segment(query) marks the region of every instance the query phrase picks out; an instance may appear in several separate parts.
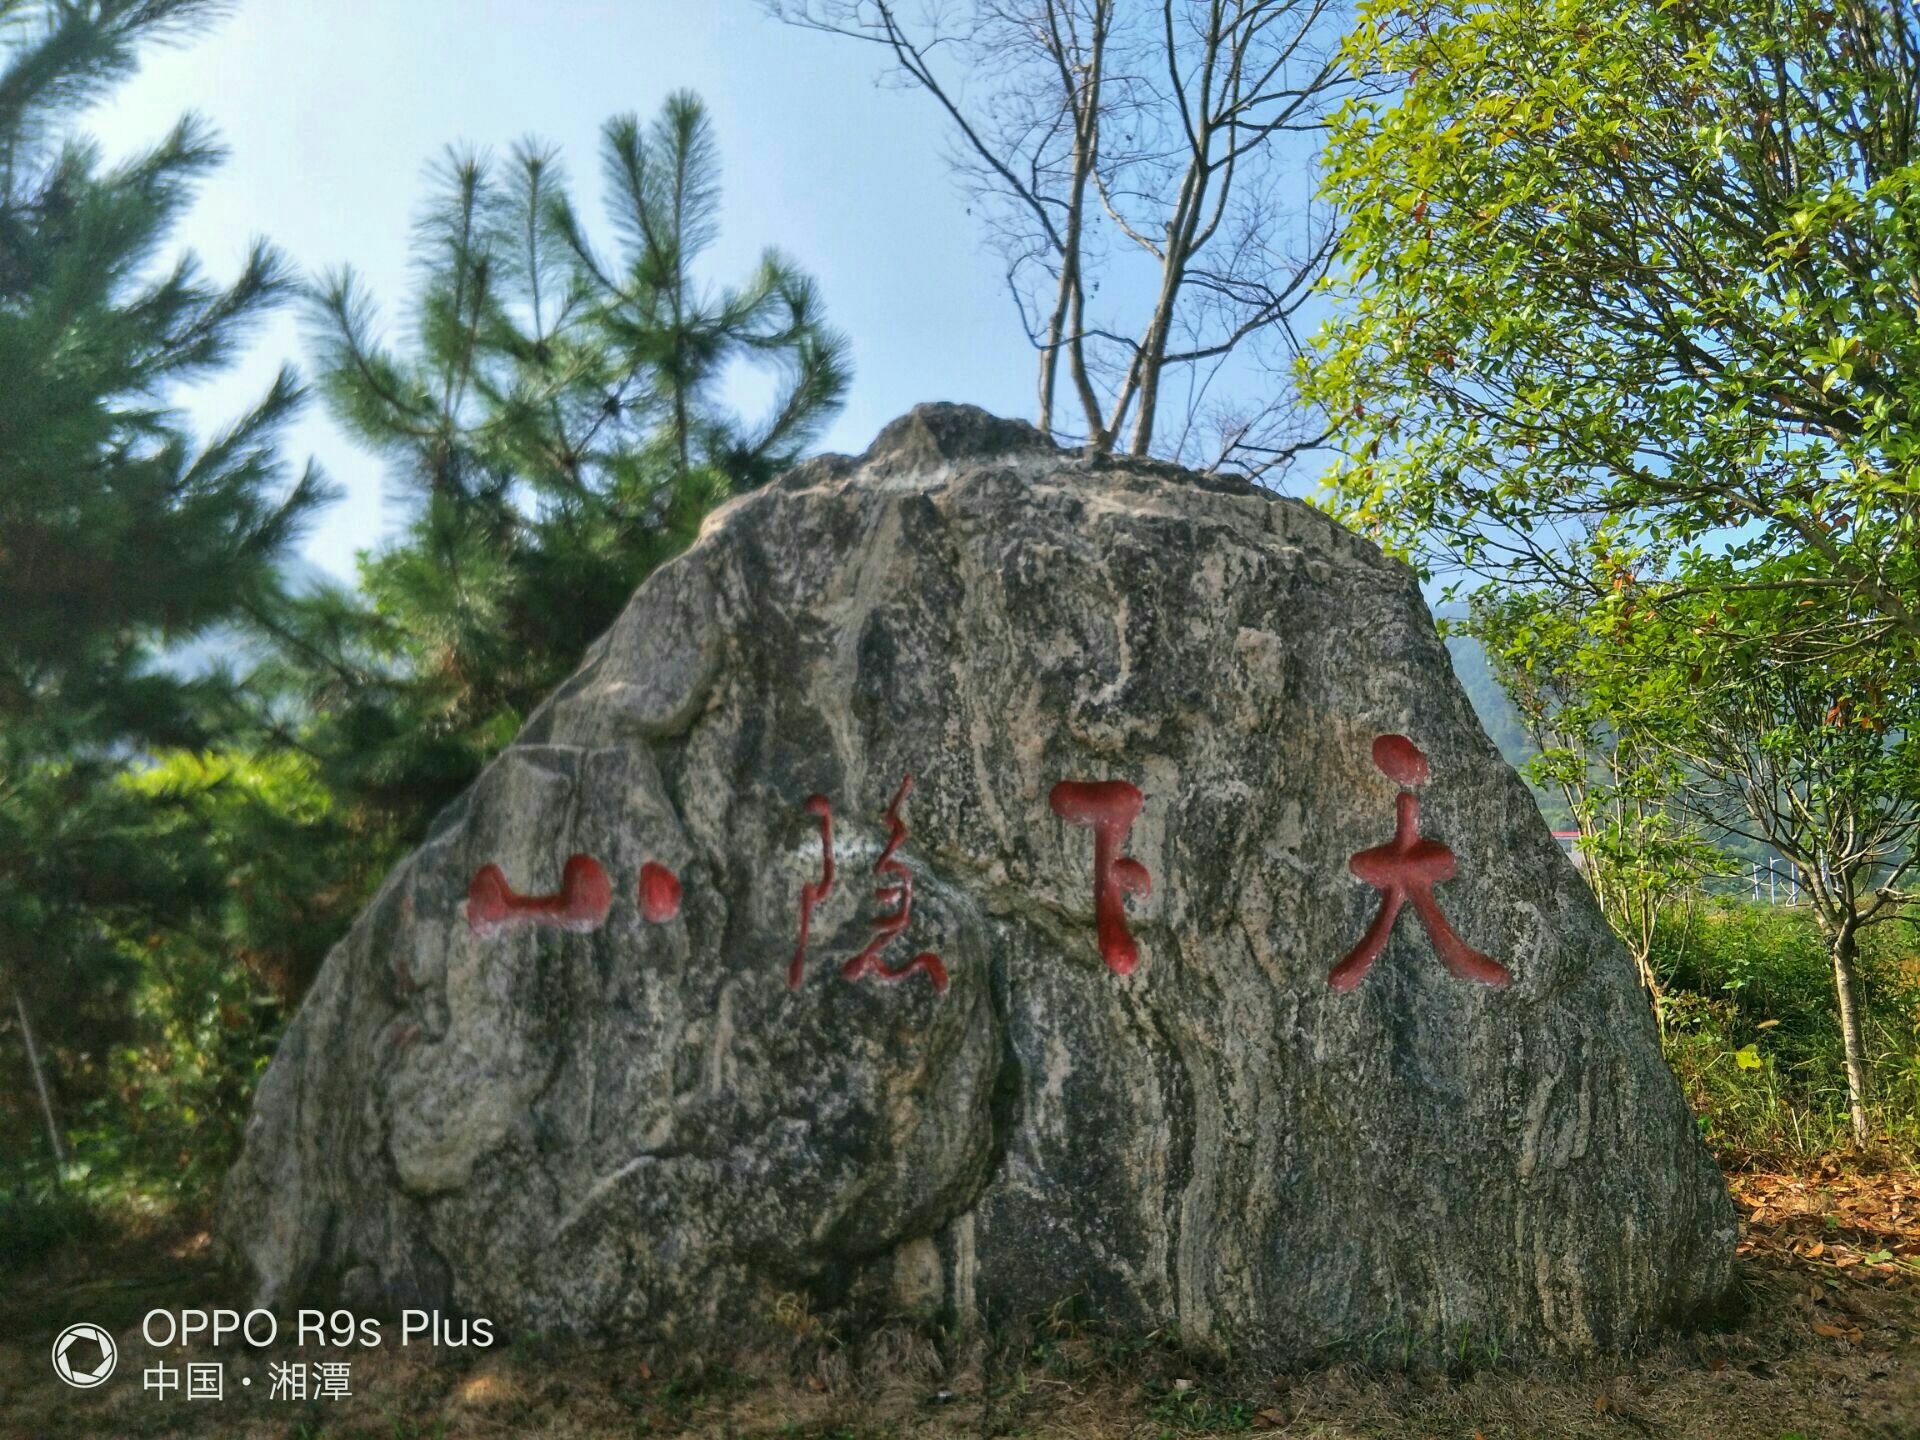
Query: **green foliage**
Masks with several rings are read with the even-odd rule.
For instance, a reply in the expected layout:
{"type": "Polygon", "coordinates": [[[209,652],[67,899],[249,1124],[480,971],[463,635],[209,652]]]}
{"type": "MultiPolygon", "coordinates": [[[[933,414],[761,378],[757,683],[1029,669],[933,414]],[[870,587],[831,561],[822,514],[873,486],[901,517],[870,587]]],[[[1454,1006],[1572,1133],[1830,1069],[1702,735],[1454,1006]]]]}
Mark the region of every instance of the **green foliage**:
{"type": "Polygon", "coordinates": [[[122,911],[100,929],[79,1012],[44,1030],[79,1038],[58,1052],[67,1103],[61,1115],[71,1157],[57,1176],[44,1144],[27,1143],[26,1115],[11,1177],[0,1181],[0,1209],[11,1213],[19,1236],[9,1263],[22,1266],[142,1209],[200,1204],[236,1154],[254,1083],[267,1064],[286,1013],[284,999],[316,964],[328,937],[314,928],[306,865],[340,872],[352,840],[330,826],[330,803],[307,758],[284,752],[261,756],[173,752],[121,777],[109,788],[140,820],[130,850],[168,871],[155,883],[193,901],[174,906],[164,924],[151,912],[122,911]]]}
{"type": "MultiPolygon", "coordinates": [[[[1885,917],[1894,898],[1882,888],[1900,882],[1920,829],[1920,651],[1892,638],[1831,653],[1817,663],[1783,655],[1762,637],[1792,623],[1779,613],[1799,608],[1789,588],[1720,588],[1697,574],[1674,595],[1647,596],[1629,585],[1598,626],[1590,668],[1615,712],[1626,716],[1687,769],[1687,804],[1732,832],[1771,845],[1795,863],[1831,931],[1885,917]],[[1740,604],[1752,629],[1730,630],[1720,618],[1730,603],[1740,604]]],[[[1749,584],[1762,586],[1779,572],[1763,562],[1748,570],[1749,584]]]]}
{"type": "MultiPolygon", "coordinates": [[[[1732,902],[1671,908],[1662,918],[1652,958],[1667,993],[1666,1050],[1709,1139],[1724,1158],[1797,1162],[1841,1150],[1849,1144],[1848,1082],[1827,945],[1808,910],[1732,902]]],[[[1920,1155],[1920,926],[1904,921],[1875,930],[1861,955],[1861,990],[1875,1132],[1908,1156],[1920,1155]]]]}
{"type": "Polygon", "coordinates": [[[1711,859],[1698,831],[1732,835],[1779,852],[1791,863],[1829,947],[1859,1144],[1868,1140],[1867,1065],[1854,964],[1862,929],[1891,920],[1909,900],[1899,889],[1920,841],[1920,668],[1906,639],[1888,634],[1827,648],[1818,660],[1777,646],[1801,607],[1792,567],[1777,558],[1750,559],[1733,579],[1725,566],[1682,560],[1679,576],[1641,574],[1616,554],[1597,556],[1610,585],[1596,598],[1574,591],[1484,589],[1474,597],[1473,625],[1494,647],[1503,685],[1534,729],[1544,753],[1531,765],[1537,779],[1556,779],[1592,837],[1582,845],[1595,893],[1641,967],[1643,982],[1658,995],[1647,957],[1660,907],[1711,859]],[[1726,623],[1737,604],[1743,623],[1726,623]]]}
{"type": "Polygon", "coordinates": [[[63,1114],[106,1098],[111,1083],[107,1056],[138,1029],[139,964],[124,948],[127,934],[189,925],[219,891],[215,867],[196,836],[175,826],[175,801],[119,783],[153,746],[201,743],[223,730],[233,691],[225,675],[187,679],[155,664],[159,648],[228,622],[272,594],[278,562],[325,490],[315,473],[290,474],[278,455],[278,433],[301,399],[295,378],[283,371],[253,409],[205,445],[196,445],[167,406],[174,389],[225,364],[255,319],[290,288],[286,268],[272,249],[256,244],[230,285],[209,283],[190,254],[162,263],[162,251],[196,184],[222,153],[201,124],[189,116],[149,151],[110,168],[72,129],[79,109],[132,69],[141,44],[189,30],[215,8],[192,0],[95,0],[61,3],[0,3],[0,408],[0,997],[5,1003],[0,1149],[24,1166],[57,1135],[63,1114]],[[38,1030],[39,1066],[30,1065],[23,1016],[38,1030]],[[35,1075],[48,1088],[52,1121],[41,1112],[35,1075]]]}
{"type": "Polygon", "coordinates": [[[16,1173],[0,1185],[0,1277],[20,1273],[65,1249],[88,1244],[107,1230],[106,1207],[93,1195],[73,1185],[59,1185],[49,1173],[16,1173]]]}
{"type": "Polygon", "coordinates": [[[773,251],[740,287],[706,287],[695,266],[718,232],[718,164],[706,112],[691,94],[673,94],[651,126],[621,115],[604,126],[601,148],[614,246],[604,252],[589,239],[555,152],[529,140],[502,165],[466,152],[449,153],[417,230],[413,332],[398,350],[376,336],[373,306],[350,271],[333,276],[314,298],[315,338],[328,402],[359,438],[386,458],[395,484],[417,507],[402,539],[361,561],[361,595],[322,591],[283,607],[267,627],[279,650],[277,684],[309,714],[302,737],[363,830],[406,841],[465,786],[608,625],[645,575],[685,546],[714,502],[787,466],[837,407],[847,382],[844,340],[823,324],[813,283],[773,251]],[[781,381],[767,417],[753,425],[728,412],[719,397],[725,377],[738,364],[773,369],[781,381]]]}
{"type": "Polygon", "coordinates": [[[1162,1440],[1172,1440],[1184,1436],[1240,1433],[1253,1429],[1258,1406],[1250,1401],[1217,1396],[1206,1387],[1181,1378],[1170,1384],[1149,1381],[1144,1388],[1146,1414],[1156,1425],[1155,1434],[1162,1440]]]}
{"type": "Polygon", "coordinates": [[[323,486],[282,472],[276,434],[301,397],[289,373],[239,425],[195,451],[163,405],[166,388],[222,362],[249,317],[291,289],[280,259],[258,246],[232,287],[208,287],[190,260],[142,280],[192,184],[219,154],[191,119],[150,155],[106,173],[86,145],[57,146],[51,115],[130,67],[135,41],[209,8],[177,2],[27,6],[0,0],[0,123],[0,298],[0,704],[0,961],[9,1068],[30,1072],[14,994],[31,1014],[67,1163],[56,1167],[33,1085],[0,1086],[1,1197],[20,1261],[132,1205],[202,1201],[237,1149],[248,1102],[286,1012],[382,874],[567,672],[647,573],[686,544],[714,501],[787,465],[835,408],[846,383],[843,340],[822,324],[812,283],[770,251],[744,286],[710,289],[694,273],[717,225],[716,160],[705,114],[692,96],[674,95],[652,127],[618,117],[603,135],[615,246],[594,251],[551,152],[526,144],[504,166],[453,156],[417,238],[421,277],[409,343],[389,349],[356,280],[343,271],[311,298],[326,397],[416,503],[401,541],[362,559],[362,589],[283,593],[274,568],[323,486]],[[190,680],[155,663],[160,647],[239,620],[267,645],[244,684],[221,670],[190,680]],[[749,425],[719,403],[728,369],[743,362],[779,375],[770,413],[749,425]]]}
{"type": "Polygon", "coordinates": [[[1631,952],[1658,1013],[1662,990],[1649,958],[1659,917],[1670,901],[1726,863],[1696,821],[1673,804],[1689,776],[1648,725],[1649,714],[1619,707],[1608,645],[1595,646],[1591,616],[1527,590],[1496,594],[1490,587],[1474,595],[1467,625],[1484,646],[1489,665],[1537,750],[1523,771],[1534,786],[1560,794],[1580,833],[1577,856],[1607,918],[1631,952]]]}
{"type": "Polygon", "coordinates": [[[121,937],[140,965],[136,998],[140,1043],[122,1046],[112,1056],[115,1090],[135,1111],[102,1115],[101,1146],[111,1137],[122,1148],[121,1163],[189,1197],[207,1192],[237,1151],[253,1085],[270,1058],[289,998],[308,982],[330,944],[333,901],[313,884],[316,874],[355,889],[370,882],[359,837],[339,824],[311,757],[282,749],[264,754],[172,752],[127,780],[127,788],[168,801],[175,826],[198,839],[221,883],[218,900],[201,908],[196,924],[166,932],[121,937]]]}
{"type": "MultiPolygon", "coordinates": [[[[1915,468],[1920,426],[1920,189],[1915,107],[1920,21],[1911,7],[1878,1],[1835,7],[1818,0],[1709,0],[1705,4],[1371,1],[1348,44],[1351,63],[1394,83],[1385,98],[1350,103],[1334,123],[1327,154],[1327,195],[1345,211],[1343,304],[1325,330],[1305,384],[1343,427],[1345,459],[1332,481],[1336,507],[1422,558],[1502,581],[1603,592],[1613,551],[1672,550],[1731,581],[1744,564],[1770,557],[1803,605],[1772,611],[1773,641],[1817,656],[1833,646],[1920,635],[1920,487],[1915,468]]],[[[1729,629],[1746,625],[1739,606],[1721,613],[1729,629]]]]}
{"type": "Polygon", "coordinates": [[[1788,854],[1815,889],[1837,948],[1879,902],[1867,896],[1912,850],[1913,716],[1920,677],[1920,486],[1915,480],[1920,252],[1915,168],[1920,24],[1910,6],[1754,0],[1605,7],[1527,0],[1480,5],[1373,0],[1348,44],[1351,62],[1393,84],[1338,116],[1328,150],[1328,194],[1346,211],[1344,305],[1325,329],[1308,386],[1343,426],[1345,460],[1331,481],[1334,506],[1419,559],[1505,586],[1488,608],[1517,702],[1562,733],[1536,769],[1570,787],[1606,771],[1596,852],[1671,852],[1678,813],[1788,854]]]}

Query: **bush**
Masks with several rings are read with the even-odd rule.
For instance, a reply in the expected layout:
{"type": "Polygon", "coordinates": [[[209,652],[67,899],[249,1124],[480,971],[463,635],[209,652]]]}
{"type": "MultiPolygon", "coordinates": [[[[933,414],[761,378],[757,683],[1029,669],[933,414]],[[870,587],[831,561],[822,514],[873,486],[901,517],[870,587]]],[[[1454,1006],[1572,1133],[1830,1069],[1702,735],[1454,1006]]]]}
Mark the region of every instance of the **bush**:
{"type": "Polygon", "coordinates": [[[99,1208],[83,1190],[55,1185],[50,1174],[18,1179],[10,1188],[0,1190],[0,1276],[12,1276],[38,1265],[63,1249],[95,1240],[106,1227],[99,1208]]]}
{"type": "MultiPolygon", "coordinates": [[[[1850,1142],[1846,1075],[1830,963],[1825,942],[1809,911],[1732,900],[1690,903],[1662,917],[1651,959],[1667,991],[1664,1017],[1667,1055],[1689,1096],[1709,1141],[1724,1158],[1800,1161],[1846,1148],[1850,1142]]],[[[1864,931],[1860,964],[1863,1028],[1869,1060],[1869,1105],[1876,1131],[1901,1153],[1920,1156],[1920,926],[1905,918],[1864,931]]]]}

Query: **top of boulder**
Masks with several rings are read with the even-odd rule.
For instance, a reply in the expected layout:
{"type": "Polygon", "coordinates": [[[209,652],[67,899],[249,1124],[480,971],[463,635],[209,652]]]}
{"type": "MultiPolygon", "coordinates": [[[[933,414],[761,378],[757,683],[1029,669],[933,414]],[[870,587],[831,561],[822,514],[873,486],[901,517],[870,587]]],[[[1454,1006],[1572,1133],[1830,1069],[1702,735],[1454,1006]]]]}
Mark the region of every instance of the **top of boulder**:
{"type": "Polygon", "coordinates": [[[918,405],[884,427],[860,460],[864,466],[907,469],[945,461],[991,457],[1023,451],[1054,452],[1059,448],[1028,422],[998,417],[974,405],[948,402],[929,402],[918,405]]]}

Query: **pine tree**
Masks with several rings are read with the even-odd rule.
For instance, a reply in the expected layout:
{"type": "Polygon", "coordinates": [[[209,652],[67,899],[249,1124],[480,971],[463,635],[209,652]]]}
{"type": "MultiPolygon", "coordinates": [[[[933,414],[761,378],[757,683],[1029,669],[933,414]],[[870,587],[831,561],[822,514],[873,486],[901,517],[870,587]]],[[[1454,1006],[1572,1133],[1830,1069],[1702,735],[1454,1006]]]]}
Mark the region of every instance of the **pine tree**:
{"type": "Polygon", "coordinates": [[[289,272],[275,251],[257,242],[231,284],[210,282],[190,255],[162,255],[170,230],[221,150],[200,120],[185,117],[153,149],[113,166],[73,131],[80,111],[134,69],[142,45],[189,35],[216,11],[201,0],[0,0],[0,975],[54,1158],[62,1151],[58,1109],[63,1078],[80,1088],[107,1041],[125,1027],[126,933],[174,922],[221,885],[196,846],[153,844],[156,796],[121,782],[156,746],[204,743],[217,732],[226,686],[218,676],[187,679],[155,664],[159,646],[190,639],[267,600],[279,560],[325,489],[315,471],[291,477],[278,452],[278,433],[301,399],[294,374],[283,371],[252,410],[208,443],[197,447],[167,404],[175,389],[226,364],[254,318],[290,290],[289,272]]]}
{"type": "Polygon", "coordinates": [[[328,782],[355,802],[370,842],[410,843],[511,736],[534,704],[566,675],[652,569],[687,545],[711,505],[789,465],[837,408],[847,383],[846,342],[824,325],[814,284],[771,250],[743,286],[703,286],[695,266],[718,233],[718,164],[710,124],[697,98],[675,93],[650,127],[623,115],[604,125],[601,150],[614,246],[605,253],[590,239],[555,152],[532,141],[517,146],[504,164],[456,150],[440,166],[414,248],[420,282],[404,347],[382,343],[371,298],[351,271],[329,277],[313,300],[322,389],[338,417],[383,458],[414,515],[397,543],[361,558],[362,595],[312,593],[274,619],[283,671],[315,718],[302,741],[325,757],[328,782]],[[781,378],[767,418],[749,425],[723,405],[722,380],[736,363],[772,368],[781,378]]]}

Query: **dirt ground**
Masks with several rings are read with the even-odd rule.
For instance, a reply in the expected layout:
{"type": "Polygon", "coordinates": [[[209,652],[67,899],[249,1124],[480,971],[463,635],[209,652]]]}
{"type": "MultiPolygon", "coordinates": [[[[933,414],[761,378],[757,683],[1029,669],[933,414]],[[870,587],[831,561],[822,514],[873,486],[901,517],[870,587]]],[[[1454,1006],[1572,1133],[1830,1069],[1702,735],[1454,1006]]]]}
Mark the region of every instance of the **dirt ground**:
{"type": "Polygon", "coordinates": [[[380,1348],[329,1352],[282,1342],[259,1352],[232,1346],[168,1351],[167,1364],[221,1361],[221,1400],[148,1393],[142,1373],[158,1359],[140,1336],[140,1318],[157,1305],[234,1303],[198,1235],[149,1235],[0,1290],[0,1437],[208,1436],[404,1440],[414,1437],[800,1437],[804,1440],[977,1436],[1134,1440],[1211,1435],[1340,1440],[1674,1437],[1678,1440],[1855,1440],[1856,1436],[1920,1440],[1920,1172],[1859,1175],[1831,1169],[1804,1175],[1751,1171],[1731,1181],[1747,1220],[1740,1259],[1744,1312],[1719,1329],[1675,1337],[1631,1359],[1581,1367],[1518,1367],[1489,1355],[1461,1354],[1443,1369],[1355,1364],[1286,1377],[1198,1359],[1159,1335],[1119,1340],[1058,1323],[1010,1345],[950,1347],[903,1329],[843,1338],[796,1311],[782,1341],[758,1351],[748,1366],[667,1358],[639,1348],[510,1343],[485,1350],[397,1346],[391,1325],[380,1348]],[[73,1391],[55,1380],[47,1354],[59,1329],[82,1318],[106,1326],[119,1340],[119,1372],[94,1391],[73,1391]],[[344,1398],[320,1398],[319,1358],[347,1358],[344,1398]],[[306,1375],[307,1398],[290,1396],[290,1372],[306,1375]]]}

